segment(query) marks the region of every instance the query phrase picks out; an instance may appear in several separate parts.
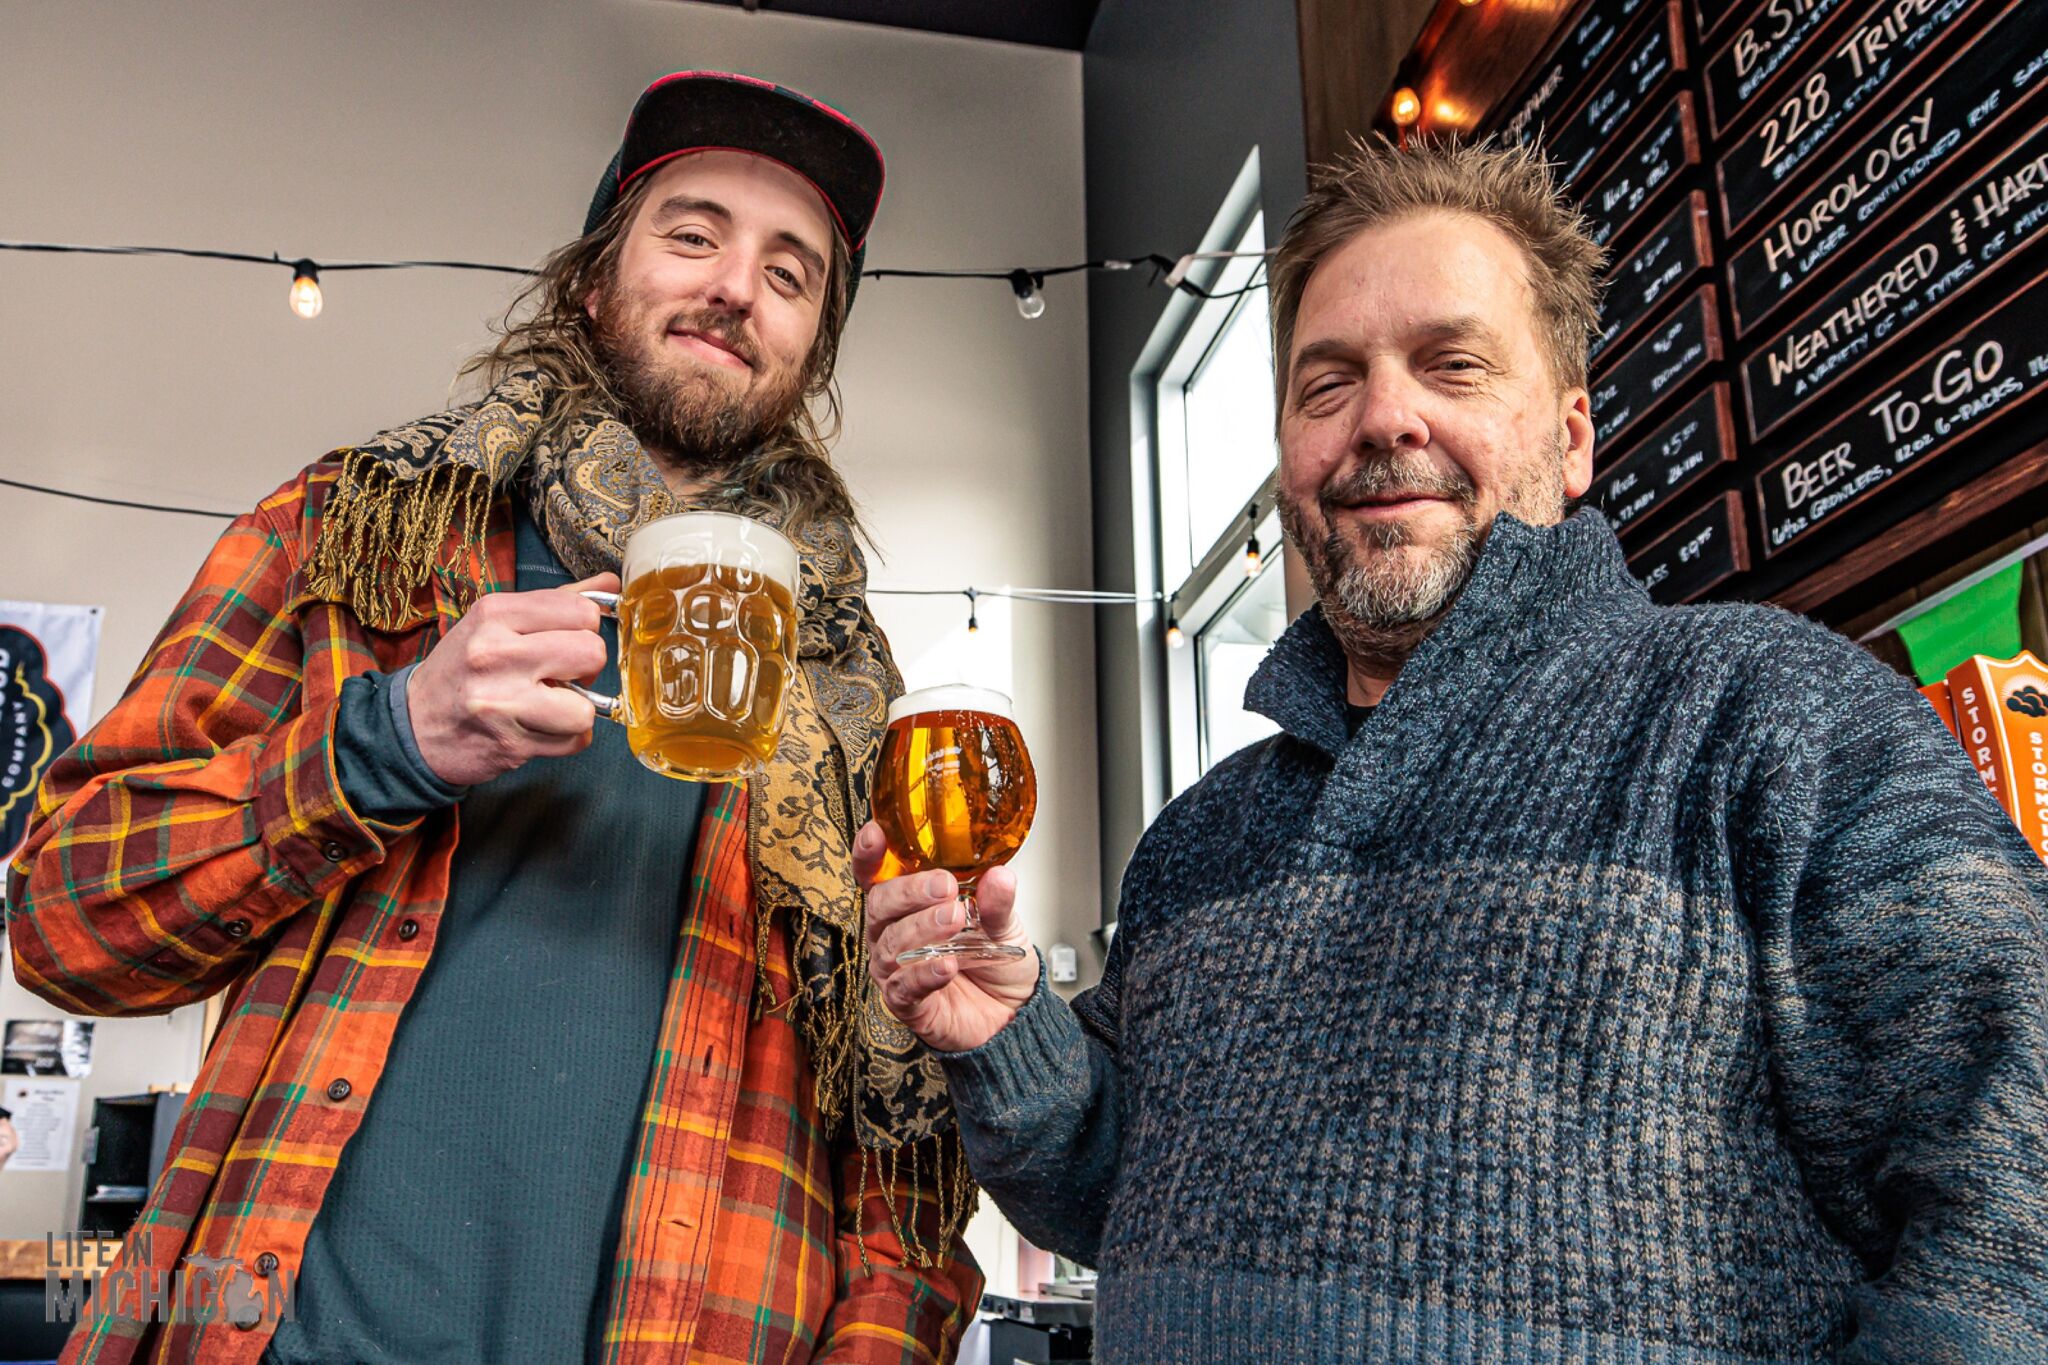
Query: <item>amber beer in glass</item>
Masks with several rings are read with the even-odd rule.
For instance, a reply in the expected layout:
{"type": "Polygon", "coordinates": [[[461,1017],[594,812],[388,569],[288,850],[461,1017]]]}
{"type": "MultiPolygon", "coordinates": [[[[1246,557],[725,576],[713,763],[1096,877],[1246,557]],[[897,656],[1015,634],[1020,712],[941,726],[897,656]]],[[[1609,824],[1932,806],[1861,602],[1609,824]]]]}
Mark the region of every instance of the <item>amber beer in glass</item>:
{"type": "Polygon", "coordinates": [[[796,665],[798,551],[780,532],[743,516],[719,512],[688,512],[658,519],[635,531],[627,544],[622,571],[623,593],[585,593],[619,619],[621,695],[615,698],[581,690],[605,716],[626,726],[630,748],[642,764],[664,775],[695,781],[737,781],[760,772],[777,748],[786,691],[796,665]]]}
{"type": "Polygon", "coordinates": [[[891,704],[873,791],[873,814],[905,875],[931,869],[951,871],[960,884],[967,926],[950,940],[898,954],[904,964],[945,956],[982,958],[1023,957],[1022,947],[994,943],[981,931],[973,891],[982,873],[1009,860],[1023,844],[1036,810],[1035,772],[1006,695],[961,685],[921,690],[891,704]]]}

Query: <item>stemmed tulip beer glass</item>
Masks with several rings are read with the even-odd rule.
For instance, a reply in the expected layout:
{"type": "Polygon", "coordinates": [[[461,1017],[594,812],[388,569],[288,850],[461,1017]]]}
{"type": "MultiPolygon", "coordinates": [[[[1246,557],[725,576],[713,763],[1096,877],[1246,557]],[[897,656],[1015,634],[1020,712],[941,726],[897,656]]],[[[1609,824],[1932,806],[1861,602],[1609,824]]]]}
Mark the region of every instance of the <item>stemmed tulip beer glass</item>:
{"type": "Polygon", "coordinates": [[[960,886],[966,924],[954,938],[898,954],[902,965],[942,957],[989,959],[1024,957],[1023,947],[993,942],[981,928],[974,892],[980,876],[1014,856],[1028,833],[1036,808],[1035,774],[1007,695],[962,685],[911,692],[891,705],[873,793],[873,812],[890,850],[907,875],[936,868],[952,872],[960,886]]]}

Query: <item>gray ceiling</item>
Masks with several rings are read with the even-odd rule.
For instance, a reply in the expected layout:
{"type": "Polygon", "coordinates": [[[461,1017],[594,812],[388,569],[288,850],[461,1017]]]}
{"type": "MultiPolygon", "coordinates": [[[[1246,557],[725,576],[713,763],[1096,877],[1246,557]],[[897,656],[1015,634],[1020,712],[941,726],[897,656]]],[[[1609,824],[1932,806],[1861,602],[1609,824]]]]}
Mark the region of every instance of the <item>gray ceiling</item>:
{"type": "Polygon", "coordinates": [[[1078,50],[1083,46],[1100,0],[697,0],[731,7],[870,23],[979,38],[1078,50]]]}

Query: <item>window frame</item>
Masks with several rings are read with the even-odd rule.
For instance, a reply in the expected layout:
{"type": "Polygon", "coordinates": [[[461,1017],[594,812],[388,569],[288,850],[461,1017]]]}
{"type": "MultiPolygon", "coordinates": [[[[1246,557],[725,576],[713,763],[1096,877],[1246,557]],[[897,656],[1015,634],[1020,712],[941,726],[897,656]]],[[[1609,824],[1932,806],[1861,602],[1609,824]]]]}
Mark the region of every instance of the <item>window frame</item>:
{"type": "MultiPolygon", "coordinates": [[[[1185,388],[1244,309],[1268,306],[1263,288],[1230,299],[1199,298],[1180,290],[1170,296],[1131,375],[1132,492],[1138,509],[1139,592],[1162,598],[1158,608],[1138,611],[1141,705],[1145,721],[1143,795],[1147,822],[1206,771],[1208,723],[1203,713],[1198,640],[1203,632],[1230,609],[1255,581],[1242,570],[1246,540],[1255,533],[1262,551],[1263,572],[1286,573],[1275,496],[1279,457],[1238,515],[1208,547],[1176,553],[1171,536],[1185,546],[1190,535],[1186,494],[1163,475],[1161,452],[1169,452],[1186,467],[1185,388]],[[1168,624],[1179,624],[1185,644],[1176,650],[1165,643],[1168,624]]],[[[1258,148],[1253,147],[1197,250],[1201,252],[1233,252],[1263,217],[1258,148]]],[[[1186,278],[1209,294],[1239,290],[1264,279],[1265,260],[1232,258],[1197,261],[1186,278]]]]}

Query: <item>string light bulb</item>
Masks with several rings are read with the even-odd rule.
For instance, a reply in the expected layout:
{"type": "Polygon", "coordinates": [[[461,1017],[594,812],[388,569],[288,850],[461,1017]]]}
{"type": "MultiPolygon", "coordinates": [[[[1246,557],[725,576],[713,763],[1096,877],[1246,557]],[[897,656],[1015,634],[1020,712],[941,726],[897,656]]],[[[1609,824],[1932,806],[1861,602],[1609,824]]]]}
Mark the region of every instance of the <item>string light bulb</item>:
{"type": "Polygon", "coordinates": [[[1183,648],[1185,644],[1185,635],[1176,617],[1169,616],[1165,634],[1166,642],[1169,648],[1177,650],[1183,648]]]}
{"type": "Polygon", "coordinates": [[[300,317],[309,320],[316,318],[322,310],[324,300],[321,288],[318,282],[317,268],[311,260],[302,259],[293,263],[294,277],[289,294],[289,301],[292,311],[300,317]]]}
{"type": "Polygon", "coordinates": [[[1419,97],[1413,89],[1408,87],[1401,87],[1392,95],[1391,116],[1395,124],[1401,128],[1407,128],[1415,124],[1420,115],[1422,106],[1419,97]]]}
{"type": "Polygon", "coordinates": [[[1046,311],[1046,302],[1040,290],[1043,282],[1042,277],[1022,268],[1009,271],[1008,281],[1016,297],[1019,315],[1028,321],[1041,317],[1046,311]]]}
{"type": "Polygon", "coordinates": [[[1246,518],[1251,527],[1243,557],[1245,575],[1247,579],[1257,577],[1262,567],[1261,545],[1257,533],[1259,514],[1259,506],[1255,502],[1247,508],[1246,518]]]}
{"type": "Polygon", "coordinates": [[[1465,7],[1473,7],[1481,3],[1481,0],[1460,0],[1461,5],[1465,7]]]}
{"type": "Polygon", "coordinates": [[[977,609],[978,590],[970,587],[964,590],[970,604],[970,611],[967,632],[971,635],[978,634],[979,628],[977,609]]]}

